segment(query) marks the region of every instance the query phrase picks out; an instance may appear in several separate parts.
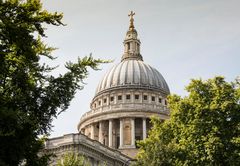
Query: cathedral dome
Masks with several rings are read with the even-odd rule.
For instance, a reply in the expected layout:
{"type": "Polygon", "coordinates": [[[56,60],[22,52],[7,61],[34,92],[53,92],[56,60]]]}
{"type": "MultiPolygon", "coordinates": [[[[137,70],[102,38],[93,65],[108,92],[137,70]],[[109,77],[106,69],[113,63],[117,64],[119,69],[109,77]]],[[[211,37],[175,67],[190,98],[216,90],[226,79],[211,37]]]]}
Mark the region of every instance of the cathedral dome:
{"type": "Polygon", "coordinates": [[[141,43],[138,38],[138,34],[134,26],[133,21],[134,21],[133,17],[134,13],[130,13],[130,25],[125,37],[124,44],[124,53],[122,59],[120,63],[112,67],[105,75],[100,82],[96,90],[95,97],[105,92],[108,92],[113,90],[124,89],[141,89],[152,90],[163,93],[163,94],[168,95],[170,92],[167,83],[163,77],[156,69],[145,63],[144,64],[142,56],[140,53],[140,47],[141,43]]]}
{"type": "Polygon", "coordinates": [[[133,89],[131,88],[146,89],[155,90],[168,94],[170,93],[169,90],[168,86],[165,80],[161,74],[154,68],[149,65],[144,63],[142,60],[132,59],[124,59],[123,61],[115,66],[112,67],[105,75],[100,82],[96,90],[96,95],[100,94],[101,92],[105,92],[110,90],[124,88],[124,89],[129,88],[133,89]]]}
{"type": "Polygon", "coordinates": [[[97,88],[96,93],[91,102],[90,105],[91,110],[87,112],[82,116],[78,125],[78,131],[85,134],[92,139],[97,140],[101,143],[110,147],[110,148],[114,148],[131,157],[136,157],[137,149],[135,144],[136,140],[144,140],[147,136],[147,134],[151,127],[150,117],[155,116],[159,117],[162,120],[168,119],[170,114],[167,104],[167,97],[170,93],[168,85],[162,75],[154,68],[144,62],[140,50],[141,41],[138,38],[138,33],[134,27],[133,20],[134,22],[133,15],[136,13],[132,12],[128,15],[130,18],[130,25],[125,37],[123,44],[124,44],[124,51],[122,57],[121,62],[115,65],[104,75],[97,88]]]}

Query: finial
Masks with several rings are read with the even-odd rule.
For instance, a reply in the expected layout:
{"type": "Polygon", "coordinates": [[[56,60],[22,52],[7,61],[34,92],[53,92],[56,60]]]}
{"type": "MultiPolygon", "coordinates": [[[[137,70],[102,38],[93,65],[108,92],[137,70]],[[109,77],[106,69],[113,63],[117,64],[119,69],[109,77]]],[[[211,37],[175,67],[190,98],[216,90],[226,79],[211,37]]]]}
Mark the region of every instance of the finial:
{"type": "Polygon", "coordinates": [[[128,13],[128,15],[130,18],[130,23],[129,30],[133,30],[134,28],[134,23],[133,25],[134,20],[133,17],[135,14],[132,10],[129,15],[128,13]]]}

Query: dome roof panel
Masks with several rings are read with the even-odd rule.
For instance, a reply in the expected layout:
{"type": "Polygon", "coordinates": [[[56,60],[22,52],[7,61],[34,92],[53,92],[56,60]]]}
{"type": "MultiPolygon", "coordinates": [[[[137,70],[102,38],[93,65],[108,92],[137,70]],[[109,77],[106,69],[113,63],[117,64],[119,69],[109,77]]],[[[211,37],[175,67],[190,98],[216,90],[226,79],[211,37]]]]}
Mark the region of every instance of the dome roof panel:
{"type": "Polygon", "coordinates": [[[154,68],[140,60],[132,60],[128,59],[130,60],[125,60],[115,66],[108,72],[106,74],[100,82],[97,89],[96,90],[96,95],[101,92],[110,90],[113,88],[125,88],[130,86],[133,88],[148,88],[158,90],[160,90],[168,94],[170,93],[169,90],[168,86],[162,75],[154,68]]]}
{"type": "Polygon", "coordinates": [[[138,63],[139,66],[141,71],[140,76],[141,74],[141,83],[144,85],[146,85],[149,79],[147,73],[146,69],[144,67],[143,63],[138,63]]]}
{"type": "Polygon", "coordinates": [[[127,61],[128,64],[126,69],[123,69],[123,72],[127,73],[127,77],[126,82],[128,84],[133,84],[133,62],[131,61],[127,61]]]}
{"type": "MultiPolygon", "coordinates": [[[[121,70],[120,77],[120,84],[122,85],[126,83],[126,76],[127,76],[124,70],[121,70]]],[[[123,63],[123,68],[126,68],[127,67],[127,63],[123,63]]]]}
{"type": "Polygon", "coordinates": [[[117,85],[118,85],[119,79],[119,74],[121,71],[122,65],[124,64],[119,64],[121,65],[117,65],[115,69],[113,74],[113,78],[109,80],[111,81],[109,82],[111,82],[113,83],[109,85],[112,87],[113,85],[113,87],[117,85]]]}
{"type": "Polygon", "coordinates": [[[108,87],[110,87],[110,86],[112,83],[114,73],[116,68],[114,67],[110,70],[109,74],[110,75],[106,74],[105,86],[102,88],[104,89],[108,87]]]}
{"type": "Polygon", "coordinates": [[[134,67],[132,67],[136,70],[133,71],[134,83],[134,84],[138,84],[140,81],[140,71],[139,66],[137,62],[138,61],[133,61],[133,63],[134,67]]]}

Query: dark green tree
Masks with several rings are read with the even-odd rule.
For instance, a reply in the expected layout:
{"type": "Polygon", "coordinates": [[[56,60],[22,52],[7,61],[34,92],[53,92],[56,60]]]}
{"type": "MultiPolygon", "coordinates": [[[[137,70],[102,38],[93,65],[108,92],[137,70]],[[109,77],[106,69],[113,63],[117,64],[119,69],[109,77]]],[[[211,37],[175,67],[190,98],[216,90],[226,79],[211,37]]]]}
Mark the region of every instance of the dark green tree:
{"type": "Polygon", "coordinates": [[[185,88],[189,93],[189,95],[183,98],[176,95],[171,95],[168,99],[170,112],[171,110],[170,119],[163,123],[157,118],[152,119],[153,126],[148,137],[145,141],[140,142],[140,151],[138,155],[138,160],[136,165],[149,165],[153,166],[170,165],[190,166],[195,165],[224,166],[229,165],[236,166],[240,165],[240,89],[239,82],[229,83],[225,81],[223,77],[217,77],[206,81],[200,80],[192,80],[191,83],[185,88]]]}
{"type": "Polygon", "coordinates": [[[42,149],[43,145],[39,135],[47,135],[51,128],[51,122],[58,114],[67,109],[77,90],[83,87],[82,81],[88,76],[88,67],[96,69],[98,65],[105,61],[93,59],[91,56],[78,59],[78,63],[66,63],[67,72],[56,77],[53,76],[49,73],[54,69],[45,64],[40,63],[41,57],[47,57],[48,60],[55,60],[51,53],[55,49],[48,46],[42,40],[45,36],[45,25],[59,26],[64,24],[61,21],[63,15],[58,13],[50,13],[42,8],[41,0],[0,0],[0,165],[9,166],[13,166],[22,163],[33,166],[42,165],[46,165],[47,156],[39,157],[38,152],[42,149]]]}

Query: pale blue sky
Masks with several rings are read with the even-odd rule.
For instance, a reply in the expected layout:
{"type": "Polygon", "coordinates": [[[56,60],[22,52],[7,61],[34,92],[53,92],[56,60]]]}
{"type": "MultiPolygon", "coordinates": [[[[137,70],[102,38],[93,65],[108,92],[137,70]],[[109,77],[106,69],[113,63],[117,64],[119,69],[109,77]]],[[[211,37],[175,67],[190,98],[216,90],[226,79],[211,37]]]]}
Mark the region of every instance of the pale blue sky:
{"type": "Polygon", "coordinates": [[[77,93],[68,110],[64,112],[53,122],[54,128],[51,137],[59,136],[69,133],[77,132],[77,125],[82,114],[89,111],[89,105],[94,95],[96,87],[101,78],[111,66],[119,62],[123,52],[123,42],[129,23],[129,19],[127,15],[131,9],[136,12],[135,25],[142,43],[141,48],[141,52],[145,62],[159,70],[166,80],[170,88],[171,92],[181,95],[185,95],[184,87],[188,84],[191,78],[201,78],[205,79],[220,75],[225,76],[228,81],[233,81],[240,73],[240,12],[239,8],[240,4],[240,0],[120,0],[56,0],[58,1],[43,0],[44,8],[51,11],[58,11],[64,13],[64,22],[68,25],[64,27],[52,27],[48,28],[46,42],[51,45],[60,48],[53,54],[59,58],[49,64],[61,66],[55,72],[55,74],[64,72],[64,62],[71,60],[75,61],[78,56],[82,57],[91,53],[97,58],[108,59],[113,59],[114,63],[101,66],[102,71],[90,71],[90,77],[85,81],[87,84],[83,90],[77,93]]]}

